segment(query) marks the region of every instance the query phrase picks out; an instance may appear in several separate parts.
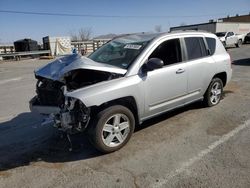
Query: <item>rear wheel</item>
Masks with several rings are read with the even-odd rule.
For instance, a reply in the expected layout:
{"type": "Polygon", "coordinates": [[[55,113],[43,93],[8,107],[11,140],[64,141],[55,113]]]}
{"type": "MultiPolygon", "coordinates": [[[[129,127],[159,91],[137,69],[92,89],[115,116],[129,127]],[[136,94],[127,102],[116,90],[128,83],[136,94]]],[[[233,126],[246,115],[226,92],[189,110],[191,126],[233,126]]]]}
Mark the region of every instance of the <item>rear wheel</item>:
{"type": "Polygon", "coordinates": [[[205,105],[210,107],[213,106],[217,105],[220,101],[222,96],[223,90],[223,84],[221,79],[219,78],[213,78],[204,96],[204,103],[205,105]]]}
{"type": "Polygon", "coordinates": [[[239,41],[235,44],[237,48],[238,47],[239,48],[242,44],[242,40],[237,40],[239,41]]]}
{"type": "Polygon", "coordinates": [[[120,149],[121,148],[128,142],[134,131],[135,123],[135,121],[133,113],[127,108],[123,106],[119,105],[115,105],[115,106],[108,107],[108,108],[102,111],[97,115],[95,120],[92,125],[92,129],[90,130],[89,139],[98,150],[104,153],[108,153],[113,152],[120,149]]]}

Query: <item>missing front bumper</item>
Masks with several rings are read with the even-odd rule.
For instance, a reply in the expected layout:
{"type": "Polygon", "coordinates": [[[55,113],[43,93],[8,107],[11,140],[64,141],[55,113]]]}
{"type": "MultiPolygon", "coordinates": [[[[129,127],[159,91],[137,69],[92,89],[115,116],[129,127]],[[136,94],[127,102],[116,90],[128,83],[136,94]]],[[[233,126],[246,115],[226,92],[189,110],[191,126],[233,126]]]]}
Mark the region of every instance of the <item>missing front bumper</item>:
{"type": "Polygon", "coordinates": [[[72,133],[78,132],[82,132],[87,128],[90,118],[90,109],[85,106],[82,102],[76,99],[68,98],[66,98],[64,106],[61,108],[54,106],[44,106],[40,104],[39,103],[36,96],[30,101],[29,107],[30,106],[30,111],[35,112],[46,116],[43,121],[42,125],[52,125],[65,132],[72,133]]]}
{"type": "Polygon", "coordinates": [[[35,97],[31,99],[29,103],[29,107],[31,112],[35,112],[43,115],[56,114],[60,113],[60,108],[56,106],[50,106],[40,105],[37,100],[37,97],[35,97]]]}

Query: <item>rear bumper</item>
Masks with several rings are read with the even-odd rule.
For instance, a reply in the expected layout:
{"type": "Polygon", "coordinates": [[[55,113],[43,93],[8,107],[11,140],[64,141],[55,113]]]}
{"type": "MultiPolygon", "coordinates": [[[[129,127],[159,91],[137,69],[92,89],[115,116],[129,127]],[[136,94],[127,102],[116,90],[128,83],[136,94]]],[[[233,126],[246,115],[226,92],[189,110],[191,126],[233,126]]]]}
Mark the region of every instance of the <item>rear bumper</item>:
{"type": "Polygon", "coordinates": [[[35,112],[41,114],[47,115],[52,114],[59,114],[60,112],[60,108],[55,106],[49,106],[39,105],[38,100],[37,102],[37,98],[36,96],[32,98],[29,103],[29,107],[31,112],[35,112]]]}

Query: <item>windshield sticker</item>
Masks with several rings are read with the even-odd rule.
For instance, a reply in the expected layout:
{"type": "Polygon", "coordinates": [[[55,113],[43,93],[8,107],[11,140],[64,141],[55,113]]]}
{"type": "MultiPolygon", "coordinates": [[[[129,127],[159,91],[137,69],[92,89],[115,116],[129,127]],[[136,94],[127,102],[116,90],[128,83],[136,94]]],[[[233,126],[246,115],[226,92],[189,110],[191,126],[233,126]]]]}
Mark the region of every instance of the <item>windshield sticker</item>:
{"type": "Polygon", "coordinates": [[[128,44],[123,47],[126,49],[133,49],[138,50],[143,46],[141,45],[132,44],[128,44]]]}

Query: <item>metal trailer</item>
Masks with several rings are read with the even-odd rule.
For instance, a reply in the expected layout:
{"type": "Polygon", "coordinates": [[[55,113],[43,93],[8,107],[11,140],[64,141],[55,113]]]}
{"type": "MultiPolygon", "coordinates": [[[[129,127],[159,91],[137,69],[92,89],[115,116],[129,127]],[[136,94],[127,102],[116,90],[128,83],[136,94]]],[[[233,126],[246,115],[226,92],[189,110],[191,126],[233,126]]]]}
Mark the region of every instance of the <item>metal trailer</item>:
{"type": "Polygon", "coordinates": [[[52,56],[65,55],[72,53],[71,44],[71,40],[69,36],[58,37],[54,37],[46,36],[47,37],[43,37],[43,44],[44,50],[50,50],[52,56]]]}
{"type": "Polygon", "coordinates": [[[184,30],[202,30],[207,31],[212,33],[221,32],[226,32],[231,31],[237,34],[245,34],[250,32],[250,21],[249,23],[245,23],[227,22],[222,22],[216,21],[218,22],[212,22],[197,24],[191,25],[187,25],[175,27],[171,27],[170,30],[171,31],[184,30]]]}

